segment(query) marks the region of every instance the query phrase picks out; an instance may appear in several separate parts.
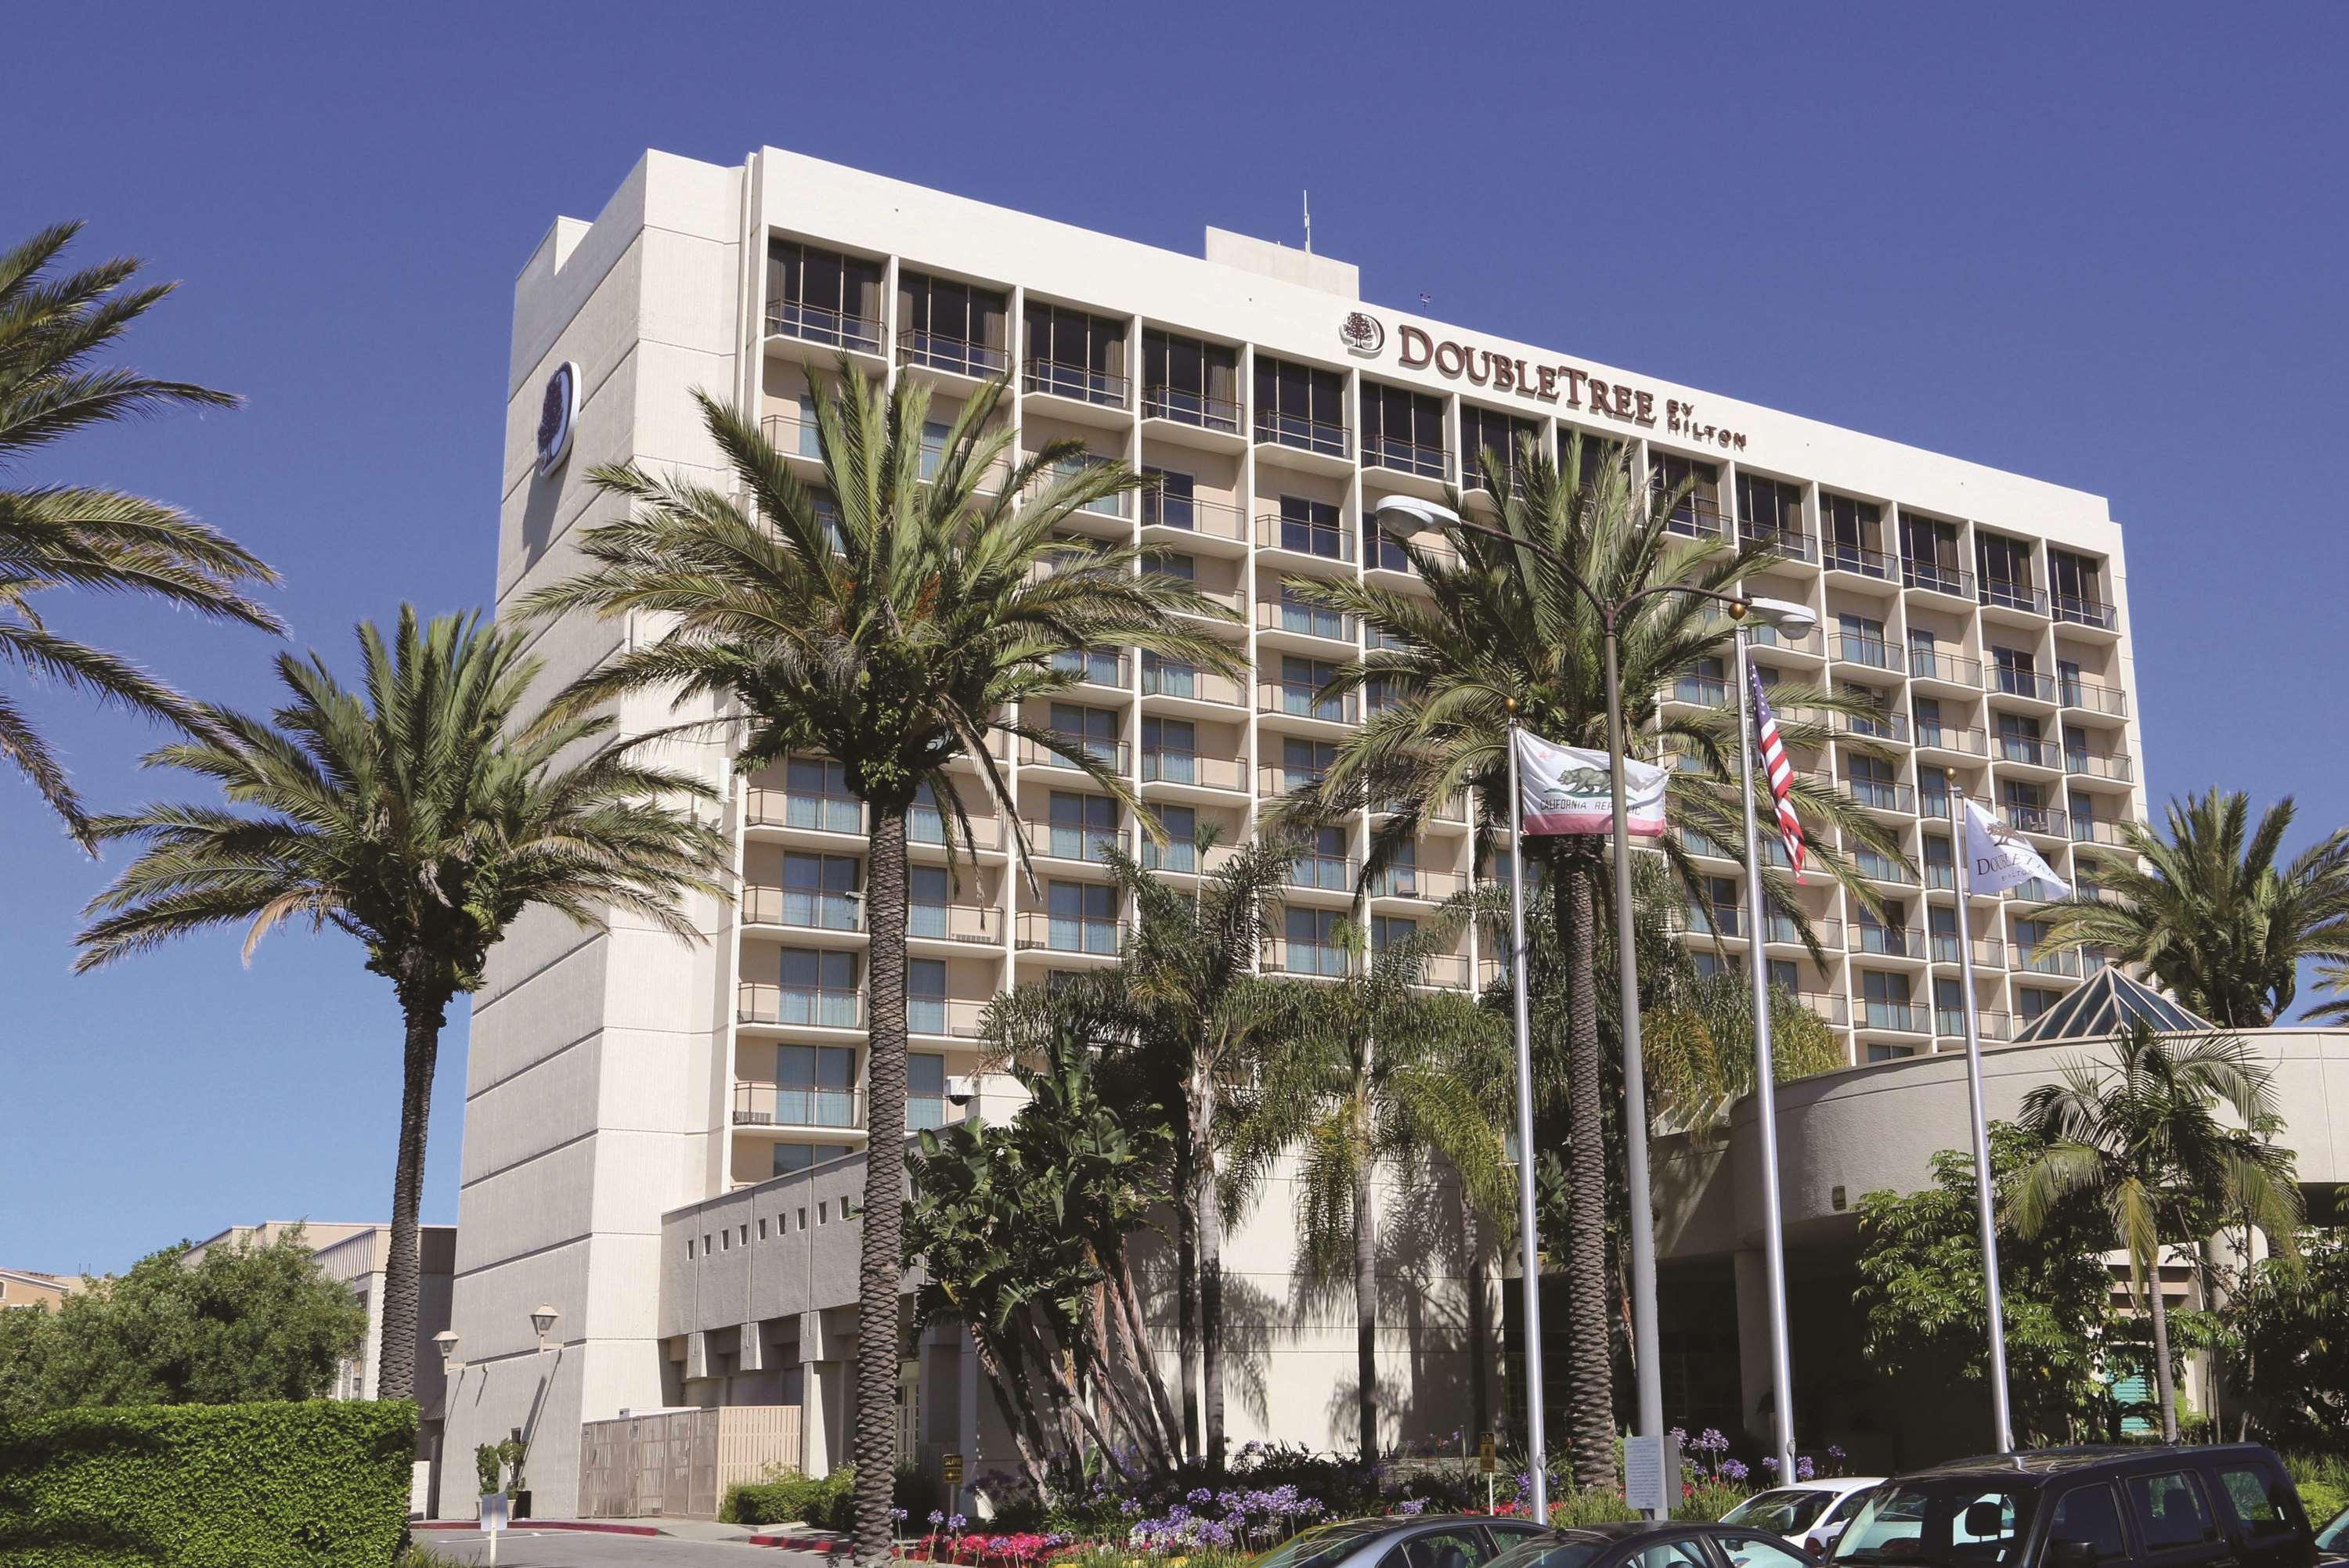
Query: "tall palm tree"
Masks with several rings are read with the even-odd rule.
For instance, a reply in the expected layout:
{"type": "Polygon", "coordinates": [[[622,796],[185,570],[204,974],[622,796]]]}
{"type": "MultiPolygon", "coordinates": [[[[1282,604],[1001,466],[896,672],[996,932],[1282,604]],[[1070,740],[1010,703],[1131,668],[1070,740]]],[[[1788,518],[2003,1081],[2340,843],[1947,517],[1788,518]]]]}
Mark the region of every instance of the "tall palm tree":
{"type": "Polygon", "coordinates": [[[2284,796],[2251,824],[2247,794],[2215,789],[2168,805],[2168,838],[2139,823],[2122,824],[2121,841],[2132,858],[2103,873],[2105,897],[2083,896],[2054,906],[2049,940],[2063,945],[2102,945],[2116,962],[2144,966],[2157,982],[2221,1028],[2264,1028],[2282,1016],[2293,1000],[2302,959],[2349,961],[2349,829],[2336,829],[2285,863],[2278,864],[2282,842],[2295,815],[2294,800],[2284,796]]]}
{"type": "MultiPolygon", "coordinates": [[[[766,767],[794,752],[823,752],[842,763],[848,789],[868,807],[868,1148],[882,1156],[905,1139],[906,813],[926,786],[967,849],[973,847],[955,759],[975,762],[980,788],[1013,823],[1018,857],[1030,866],[1013,799],[984,737],[992,728],[1059,756],[1137,813],[1140,801],[1082,739],[1037,725],[1023,707],[1076,683],[1067,655],[1127,644],[1187,665],[1237,674],[1240,664],[1226,645],[1181,617],[1233,619],[1227,607],[1141,565],[1132,546],[1094,549],[1054,535],[1073,515],[1140,483],[1122,463],[1088,461],[1077,442],[1055,442],[1009,464],[1009,430],[992,419],[1005,391],[999,380],[966,400],[936,453],[924,451],[928,391],[909,377],[889,390],[865,381],[843,356],[836,387],[815,406],[826,510],[749,417],[698,393],[701,416],[736,494],[628,465],[594,469],[593,482],[630,505],[626,518],[586,531],[582,574],[531,597],[524,614],[645,617],[662,628],[574,685],[566,700],[576,708],[647,688],[725,706],[740,769],[766,767]]],[[[878,1156],[867,1160],[861,1239],[855,1455],[857,1561],[868,1568],[889,1556],[904,1161],[878,1156]]]]}
{"type": "Polygon", "coordinates": [[[2011,1200],[2013,1218],[2022,1234],[2035,1236],[2067,1194],[2092,1193],[2103,1204],[2129,1258],[2133,1287],[2149,1299],[2155,1378],[2165,1440],[2177,1440],[2175,1393],[2159,1257],[2165,1244],[2197,1244],[2231,1215],[2259,1227],[2282,1252],[2292,1253],[2302,1207],[2290,1153],[2254,1130],[2278,1125],[2272,1081],[2238,1037],[2220,1035],[2164,1039],[2141,1019],[2113,1040],[2114,1065],[2079,1059],[2064,1065],[2058,1081],[2035,1087],[2024,1098],[2021,1123],[2045,1145],[2025,1171],[2011,1200]],[[2230,1109],[2242,1125],[2230,1128],[2217,1112],[2230,1109]]]}
{"type": "Polygon", "coordinates": [[[1340,922],[1339,941],[1349,954],[1346,975],[1328,984],[1291,982],[1302,1002],[1295,1026],[1277,1037],[1236,1113],[1225,1181],[1232,1206],[1274,1161],[1294,1149],[1299,1155],[1296,1222],[1310,1274],[1321,1280],[1351,1277],[1356,1321],[1358,1442],[1363,1465],[1374,1463],[1379,1452],[1377,1183],[1423,1168],[1430,1155],[1441,1154],[1477,1207],[1489,1213],[1506,1209],[1513,1188],[1504,1142],[1477,1085],[1494,1078],[1506,1053],[1497,1018],[1464,994],[1423,990],[1429,958],[1440,949],[1442,928],[1396,938],[1367,955],[1359,925],[1340,922]]]}
{"type": "Polygon", "coordinates": [[[480,986],[487,953],[526,910],[545,907],[588,929],[623,909],[685,940],[698,935],[677,904],[686,892],[720,892],[731,850],[725,835],[667,802],[709,799],[713,792],[689,775],[631,760],[610,735],[612,719],[528,716],[524,704],[539,667],[518,637],[484,625],[476,615],[438,617],[424,626],[406,605],[388,644],[371,623],[358,626],[364,679],[357,691],[341,686],[319,656],[276,658],[287,700],[267,718],[211,707],[204,727],[212,736],[160,747],[146,764],[183,769],[218,784],[224,805],[157,803],[92,824],[98,841],[137,841],[140,854],[88,907],[77,968],[84,971],[215,926],[243,924],[246,958],[266,933],[295,920],[346,932],[365,945],[367,969],[390,980],[404,1017],[403,1081],[378,1377],[383,1398],[411,1397],[418,1299],[417,1226],[431,1087],[448,1002],[480,986]]]}
{"type": "MultiPolygon", "coordinates": [[[[1599,614],[1556,568],[1561,559],[1609,603],[1666,585],[1727,593],[1769,563],[1767,552],[1672,535],[1671,519],[1686,490],[1652,490],[1623,452],[1574,437],[1556,462],[1528,440],[1511,464],[1488,449],[1480,456],[1494,523],[1520,544],[1466,529],[1446,529],[1445,552],[1404,545],[1425,595],[1349,581],[1322,585],[1318,595],[1376,627],[1381,642],[1331,684],[1339,690],[1375,685],[1382,701],[1299,810],[1315,814],[1357,810],[1370,800],[1392,810],[1374,835],[1366,876],[1441,803],[1472,791],[1484,800],[1485,824],[1508,822],[1506,735],[1512,707],[1526,728],[1556,742],[1603,750],[1609,745],[1599,614]]],[[[1567,1259],[1573,1468],[1578,1486],[1613,1484],[1615,1431],[1606,1262],[1601,1044],[1594,951],[1609,864],[1603,838],[1531,838],[1526,851],[1541,869],[1568,973],[1570,1193],[1574,1217],[1572,1256],[1567,1259]]],[[[1665,592],[1647,596],[1619,621],[1623,719],[1633,750],[1652,757],[1669,748],[1687,765],[1672,773],[1666,808],[1672,822],[1723,845],[1742,845],[1735,702],[1693,714],[1662,707],[1675,680],[1727,645],[1730,624],[1700,594],[1665,592]]],[[[1906,860],[1895,836],[1828,784],[1797,774],[1792,798],[1809,828],[1813,862],[1873,907],[1879,902],[1820,827],[1898,861],[1906,860]]],[[[1781,735],[1793,747],[1823,742],[1826,713],[1860,711],[1862,700],[1789,683],[1777,688],[1781,735]]],[[[1765,869],[1764,897],[1816,944],[1785,876],[1765,869]]],[[[1702,882],[1676,837],[1660,846],[1692,895],[1702,882]]]]}
{"type": "MultiPolygon", "coordinates": [[[[141,263],[125,256],[58,275],[51,268],[82,225],[69,222],[43,230],[0,256],[0,663],[215,739],[205,708],[123,657],[57,634],[38,612],[36,595],[56,588],[150,595],[211,617],[282,633],[283,624],[246,591],[276,582],[275,573],[226,536],[165,503],[103,488],[7,482],[33,449],[79,429],[177,407],[233,407],[239,400],[227,393],[89,363],[175,286],[168,284],[127,288],[141,263]]],[[[58,758],[17,701],[0,692],[0,755],[14,764],[85,849],[96,848],[90,820],[58,758]]]]}

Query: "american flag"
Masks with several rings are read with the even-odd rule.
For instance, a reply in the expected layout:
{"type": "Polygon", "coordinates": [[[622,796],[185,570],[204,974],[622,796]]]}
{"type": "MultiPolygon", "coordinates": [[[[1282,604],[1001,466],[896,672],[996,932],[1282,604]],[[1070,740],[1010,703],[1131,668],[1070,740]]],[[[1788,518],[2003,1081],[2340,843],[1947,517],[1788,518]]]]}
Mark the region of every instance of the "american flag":
{"type": "Polygon", "coordinates": [[[1758,749],[1775,803],[1782,841],[1799,882],[1805,857],[1805,841],[1801,825],[1789,798],[1793,773],[1757,669],[1749,665],[1748,673],[1755,717],[1758,749]]]}

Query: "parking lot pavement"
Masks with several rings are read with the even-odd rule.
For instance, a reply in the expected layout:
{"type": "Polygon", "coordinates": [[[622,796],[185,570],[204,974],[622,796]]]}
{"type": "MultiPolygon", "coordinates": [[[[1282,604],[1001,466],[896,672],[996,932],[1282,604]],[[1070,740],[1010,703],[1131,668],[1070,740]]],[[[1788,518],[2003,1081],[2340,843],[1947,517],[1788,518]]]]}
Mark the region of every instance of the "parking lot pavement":
{"type": "MultiPolygon", "coordinates": [[[[661,1536],[634,1536],[580,1532],[532,1531],[525,1527],[505,1532],[497,1543],[497,1568],[827,1568],[824,1556],[733,1542],[715,1542],[661,1536]]],[[[477,1532],[419,1531],[417,1542],[460,1564],[479,1565],[490,1563],[488,1539],[477,1532]]]]}

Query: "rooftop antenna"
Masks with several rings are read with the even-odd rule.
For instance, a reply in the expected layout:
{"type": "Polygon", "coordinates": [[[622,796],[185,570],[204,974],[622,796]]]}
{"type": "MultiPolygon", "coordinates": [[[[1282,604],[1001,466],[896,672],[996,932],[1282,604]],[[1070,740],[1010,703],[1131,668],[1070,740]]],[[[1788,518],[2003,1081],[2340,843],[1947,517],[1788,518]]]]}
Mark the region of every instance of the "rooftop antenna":
{"type": "Polygon", "coordinates": [[[1309,190],[1301,191],[1301,199],[1304,232],[1304,251],[1309,255],[1311,252],[1311,224],[1309,204],[1309,190]]]}

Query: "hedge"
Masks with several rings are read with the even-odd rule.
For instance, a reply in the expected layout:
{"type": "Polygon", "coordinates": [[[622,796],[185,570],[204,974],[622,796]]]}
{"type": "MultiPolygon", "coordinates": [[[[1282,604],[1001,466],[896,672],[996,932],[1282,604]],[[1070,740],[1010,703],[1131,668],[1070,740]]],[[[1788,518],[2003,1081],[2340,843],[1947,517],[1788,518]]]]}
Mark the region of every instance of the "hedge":
{"type": "Polygon", "coordinates": [[[15,1568],[92,1568],[116,1564],[161,1568],[379,1568],[391,1562],[405,1527],[415,1439],[416,1407],[410,1402],[318,1401],[77,1409],[0,1425],[0,1561],[15,1568]]]}

